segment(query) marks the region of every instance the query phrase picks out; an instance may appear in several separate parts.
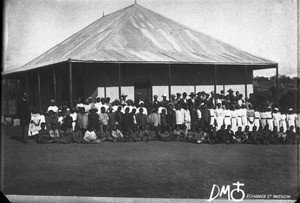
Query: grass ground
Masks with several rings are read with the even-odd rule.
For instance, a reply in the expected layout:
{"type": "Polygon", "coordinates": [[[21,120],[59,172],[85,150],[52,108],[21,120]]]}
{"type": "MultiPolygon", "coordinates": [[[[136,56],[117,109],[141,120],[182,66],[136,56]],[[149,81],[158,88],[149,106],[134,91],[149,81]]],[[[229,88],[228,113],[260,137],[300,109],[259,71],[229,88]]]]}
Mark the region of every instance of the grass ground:
{"type": "Polygon", "coordinates": [[[246,194],[278,194],[291,195],[295,199],[297,190],[296,173],[296,145],[227,145],[223,144],[215,145],[198,145],[189,143],[173,142],[124,143],[76,144],[37,144],[31,140],[27,146],[16,140],[20,132],[19,128],[9,128],[3,134],[3,160],[4,167],[2,191],[6,194],[35,195],[60,195],[83,196],[95,196],[171,198],[209,198],[213,183],[219,186],[228,185],[238,181],[245,184],[243,188],[246,194]]]}

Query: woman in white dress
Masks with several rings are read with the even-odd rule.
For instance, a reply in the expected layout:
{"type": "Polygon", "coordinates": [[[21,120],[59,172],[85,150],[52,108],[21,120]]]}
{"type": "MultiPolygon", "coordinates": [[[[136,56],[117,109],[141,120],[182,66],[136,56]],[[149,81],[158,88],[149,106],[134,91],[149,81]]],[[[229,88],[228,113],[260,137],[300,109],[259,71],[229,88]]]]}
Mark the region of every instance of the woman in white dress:
{"type": "Polygon", "coordinates": [[[218,102],[217,107],[215,110],[216,122],[217,123],[216,130],[218,130],[222,128],[220,127],[224,124],[224,120],[223,109],[221,108],[221,104],[219,103],[218,102]]]}
{"type": "Polygon", "coordinates": [[[39,113],[34,109],[33,109],[31,114],[31,118],[28,131],[28,136],[32,137],[33,136],[38,134],[40,129],[42,128],[40,127],[41,121],[41,117],[39,113]]]}
{"type": "Polygon", "coordinates": [[[254,124],[255,127],[256,125],[257,129],[258,129],[260,125],[260,113],[257,109],[254,113],[255,117],[254,124]]]}
{"type": "Polygon", "coordinates": [[[281,118],[280,112],[278,112],[278,108],[274,108],[273,116],[274,126],[278,127],[277,128],[277,132],[280,128],[280,123],[279,125],[280,121],[280,116],[281,118]]]}
{"type": "Polygon", "coordinates": [[[231,121],[232,131],[235,133],[237,130],[237,120],[238,114],[237,116],[237,111],[234,106],[234,104],[231,108],[231,121]]]}
{"type": "Polygon", "coordinates": [[[291,108],[290,107],[289,112],[287,115],[287,119],[288,129],[292,126],[294,126],[294,127],[293,131],[296,132],[295,128],[296,114],[293,113],[293,109],[291,108]]]}
{"type": "Polygon", "coordinates": [[[286,132],[287,128],[287,122],[286,118],[287,120],[287,115],[283,113],[280,115],[280,119],[279,124],[280,125],[279,130],[281,126],[282,128],[283,126],[283,132],[286,132]]]}
{"type": "Polygon", "coordinates": [[[271,111],[271,107],[268,107],[268,109],[266,113],[265,111],[266,121],[269,127],[270,132],[271,131],[273,131],[273,125],[274,127],[273,121],[274,123],[273,118],[273,116],[271,111]]]}

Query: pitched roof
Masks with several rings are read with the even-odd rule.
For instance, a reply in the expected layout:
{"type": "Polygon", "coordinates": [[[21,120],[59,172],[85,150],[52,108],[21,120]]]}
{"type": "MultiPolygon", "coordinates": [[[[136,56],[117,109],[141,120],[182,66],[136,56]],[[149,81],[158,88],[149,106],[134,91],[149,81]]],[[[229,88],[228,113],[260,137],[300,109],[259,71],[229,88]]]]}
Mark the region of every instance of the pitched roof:
{"type": "Polygon", "coordinates": [[[28,63],[21,67],[7,72],[8,73],[23,71],[70,60],[78,61],[119,62],[164,63],[188,63],[211,64],[233,64],[256,65],[269,65],[277,63],[258,57],[244,51],[238,49],[228,44],[215,39],[207,35],[184,26],[137,4],[132,5],[105,16],[97,20],[65,40],[28,63]]]}

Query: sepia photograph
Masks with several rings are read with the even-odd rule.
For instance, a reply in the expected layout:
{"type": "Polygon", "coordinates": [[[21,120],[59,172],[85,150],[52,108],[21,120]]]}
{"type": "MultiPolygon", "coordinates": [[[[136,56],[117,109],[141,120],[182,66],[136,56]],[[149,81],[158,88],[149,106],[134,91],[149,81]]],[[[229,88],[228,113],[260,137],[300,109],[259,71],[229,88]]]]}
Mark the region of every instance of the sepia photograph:
{"type": "Polygon", "coordinates": [[[300,122],[300,82],[299,19],[300,2],[296,0],[7,0],[3,2],[1,108],[1,191],[9,202],[201,202],[294,202],[300,198],[300,166],[299,162],[300,122]]]}

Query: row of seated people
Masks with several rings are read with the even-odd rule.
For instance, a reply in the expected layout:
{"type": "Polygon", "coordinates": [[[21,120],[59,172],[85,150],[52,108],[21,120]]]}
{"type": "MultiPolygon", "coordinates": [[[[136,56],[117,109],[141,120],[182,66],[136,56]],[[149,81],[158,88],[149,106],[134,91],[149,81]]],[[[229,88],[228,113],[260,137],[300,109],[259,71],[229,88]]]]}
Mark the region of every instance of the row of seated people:
{"type": "Polygon", "coordinates": [[[251,132],[248,125],[243,131],[241,126],[235,134],[231,129],[231,125],[228,125],[226,129],[224,124],[219,131],[212,125],[206,129],[201,128],[196,129],[195,126],[188,131],[185,125],[176,125],[174,129],[171,127],[139,126],[135,125],[124,130],[120,130],[118,125],[113,126],[112,130],[109,130],[107,126],[101,126],[96,130],[92,125],[86,130],[79,129],[77,124],[74,130],[64,125],[58,127],[54,122],[51,126],[51,129],[47,131],[45,123],[41,123],[41,128],[34,138],[38,143],[69,143],[73,142],[80,143],[99,143],[107,141],[112,142],[137,142],[160,141],[178,141],[195,143],[199,144],[203,143],[214,144],[222,143],[231,144],[241,143],[248,144],[297,144],[299,141],[299,135],[293,131],[293,127],[292,125],[288,131],[284,132],[282,126],[278,132],[276,128],[270,131],[267,124],[264,129],[261,126],[258,130],[255,125],[251,132]]]}

